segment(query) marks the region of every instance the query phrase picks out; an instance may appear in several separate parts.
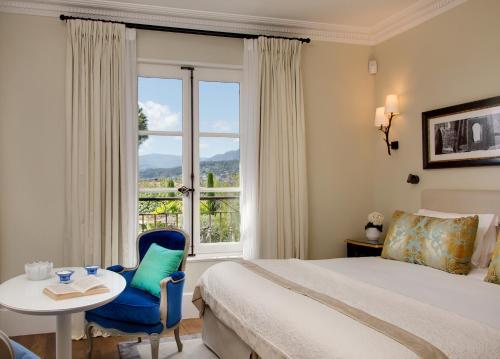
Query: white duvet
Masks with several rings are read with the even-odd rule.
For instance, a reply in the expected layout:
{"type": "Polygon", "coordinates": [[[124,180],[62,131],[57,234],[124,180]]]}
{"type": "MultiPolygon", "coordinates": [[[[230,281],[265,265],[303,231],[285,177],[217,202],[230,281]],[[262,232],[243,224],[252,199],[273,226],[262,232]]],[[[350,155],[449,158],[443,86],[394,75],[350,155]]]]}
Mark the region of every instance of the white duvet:
{"type": "MultiPolygon", "coordinates": [[[[479,278],[452,275],[427,267],[375,258],[352,258],[321,261],[308,261],[290,260],[284,261],[260,260],[254,262],[265,269],[294,282],[337,299],[406,330],[424,339],[442,351],[450,358],[500,358],[500,286],[482,282],[479,278]]],[[[417,358],[416,354],[394,340],[314,300],[284,288],[233,262],[225,262],[211,267],[199,280],[204,300],[218,318],[231,328],[263,358],[417,358]]]]}

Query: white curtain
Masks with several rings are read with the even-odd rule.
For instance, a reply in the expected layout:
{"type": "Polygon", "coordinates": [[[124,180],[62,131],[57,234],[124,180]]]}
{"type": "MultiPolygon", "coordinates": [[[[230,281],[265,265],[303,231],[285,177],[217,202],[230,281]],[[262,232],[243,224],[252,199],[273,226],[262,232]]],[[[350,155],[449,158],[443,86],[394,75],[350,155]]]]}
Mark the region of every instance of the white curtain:
{"type": "Polygon", "coordinates": [[[138,121],[137,72],[136,37],[136,30],[127,28],[126,33],[124,68],[124,82],[125,86],[124,93],[124,99],[125,116],[120,139],[123,151],[120,155],[120,166],[121,170],[120,177],[122,190],[120,194],[122,203],[121,208],[122,224],[120,228],[121,230],[122,253],[121,264],[127,267],[131,267],[136,264],[137,256],[136,251],[137,219],[138,208],[137,195],[137,177],[138,121]]]}
{"type": "Polygon", "coordinates": [[[260,257],[260,252],[259,241],[257,240],[258,230],[258,189],[259,155],[260,111],[260,102],[259,47],[257,39],[245,39],[244,46],[244,74],[243,78],[244,90],[244,96],[242,105],[243,109],[243,116],[241,130],[241,186],[242,190],[241,199],[241,238],[243,245],[243,254],[246,259],[255,259],[260,257]]]}
{"type": "Polygon", "coordinates": [[[242,225],[245,257],[278,258],[307,258],[308,236],[307,174],[305,156],[305,130],[301,70],[301,45],[300,41],[261,37],[256,41],[247,40],[245,44],[245,81],[248,75],[258,76],[256,93],[252,92],[256,82],[247,84],[248,99],[245,104],[246,115],[242,135],[242,225]],[[255,229],[257,234],[249,234],[247,226],[252,220],[253,212],[246,210],[256,205],[255,229]],[[244,193],[249,185],[256,191],[256,200],[244,193]],[[255,58],[255,47],[258,53],[258,70],[256,71],[252,62],[255,58]],[[252,151],[257,158],[254,169],[253,157],[247,153],[252,151]],[[246,107],[251,106],[258,111],[258,116],[246,107]],[[256,130],[258,134],[257,139],[250,137],[256,130]],[[250,165],[244,162],[250,159],[250,165]]]}
{"type": "MultiPolygon", "coordinates": [[[[66,237],[64,243],[65,265],[74,266],[97,264],[103,267],[119,263],[131,265],[135,256],[136,216],[136,162],[137,140],[136,136],[137,116],[135,30],[125,29],[125,25],[93,21],[71,20],[67,22],[67,91],[66,104],[67,108],[66,135],[66,237]]],[[[83,316],[79,315],[73,318],[73,338],[83,337],[83,316]]]]}

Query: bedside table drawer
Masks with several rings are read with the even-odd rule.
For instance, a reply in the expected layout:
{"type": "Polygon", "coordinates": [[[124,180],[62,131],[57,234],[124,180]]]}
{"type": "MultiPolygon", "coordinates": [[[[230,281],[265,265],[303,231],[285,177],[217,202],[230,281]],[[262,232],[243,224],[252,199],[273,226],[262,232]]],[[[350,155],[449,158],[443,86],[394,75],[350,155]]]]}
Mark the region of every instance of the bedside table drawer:
{"type": "Polygon", "coordinates": [[[383,248],[383,243],[371,243],[367,241],[363,240],[351,240],[346,240],[347,252],[347,257],[361,257],[376,256],[380,256],[382,252],[383,248]]]}

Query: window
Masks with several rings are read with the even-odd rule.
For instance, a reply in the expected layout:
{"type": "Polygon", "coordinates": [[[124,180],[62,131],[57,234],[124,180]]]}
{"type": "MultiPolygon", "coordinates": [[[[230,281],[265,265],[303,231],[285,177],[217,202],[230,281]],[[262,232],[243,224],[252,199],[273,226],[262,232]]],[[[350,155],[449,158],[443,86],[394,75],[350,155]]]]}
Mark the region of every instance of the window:
{"type": "Polygon", "coordinates": [[[139,209],[138,218],[140,231],[172,225],[183,229],[192,235],[193,253],[224,253],[241,251],[240,234],[240,160],[239,138],[240,116],[240,86],[241,70],[197,68],[193,70],[193,88],[191,92],[191,71],[172,66],[140,63],[139,67],[138,88],[139,111],[138,116],[138,179],[139,209]],[[182,194],[178,189],[183,186],[195,191],[182,194]]]}

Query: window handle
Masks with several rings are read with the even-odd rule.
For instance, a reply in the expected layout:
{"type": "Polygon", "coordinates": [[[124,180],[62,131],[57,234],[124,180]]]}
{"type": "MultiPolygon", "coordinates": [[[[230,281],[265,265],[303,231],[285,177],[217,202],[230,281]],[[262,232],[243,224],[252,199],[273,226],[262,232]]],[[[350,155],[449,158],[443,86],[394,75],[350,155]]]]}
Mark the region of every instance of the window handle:
{"type": "Polygon", "coordinates": [[[178,190],[183,196],[188,197],[190,193],[190,192],[194,192],[194,189],[186,186],[181,186],[178,190]]]}

